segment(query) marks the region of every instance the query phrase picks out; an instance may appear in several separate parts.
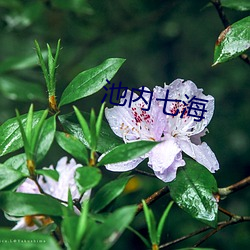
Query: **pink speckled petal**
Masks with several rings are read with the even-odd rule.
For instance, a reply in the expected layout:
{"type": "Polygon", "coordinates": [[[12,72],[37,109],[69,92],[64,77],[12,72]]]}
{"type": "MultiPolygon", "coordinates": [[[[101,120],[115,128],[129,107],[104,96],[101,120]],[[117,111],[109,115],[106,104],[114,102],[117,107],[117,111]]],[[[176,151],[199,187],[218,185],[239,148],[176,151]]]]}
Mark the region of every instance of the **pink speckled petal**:
{"type": "MultiPolygon", "coordinates": [[[[174,113],[179,109],[179,114],[175,116],[167,115],[168,120],[170,128],[170,132],[174,135],[191,136],[199,133],[204,130],[209,123],[213,115],[214,109],[214,98],[208,94],[207,96],[202,93],[204,89],[198,89],[196,85],[191,81],[185,81],[181,79],[177,79],[168,86],[165,86],[164,91],[161,89],[156,89],[157,97],[162,99],[165,98],[166,91],[169,90],[169,94],[168,99],[174,99],[181,100],[181,102],[168,101],[167,105],[166,112],[170,113],[174,113]],[[189,100],[195,96],[197,98],[208,101],[206,104],[205,109],[207,110],[204,114],[205,118],[200,121],[193,121],[199,117],[193,117],[184,115],[182,118],[180,118],[182,111],[185,110],[185,106],[183,102],[188,103],[189,100]]],[[[164,102],[163,101],[159,101],[161,105],[163,109],[164,102]]],[[[200,103],[205,103],[204,101],[200,103]]]]}

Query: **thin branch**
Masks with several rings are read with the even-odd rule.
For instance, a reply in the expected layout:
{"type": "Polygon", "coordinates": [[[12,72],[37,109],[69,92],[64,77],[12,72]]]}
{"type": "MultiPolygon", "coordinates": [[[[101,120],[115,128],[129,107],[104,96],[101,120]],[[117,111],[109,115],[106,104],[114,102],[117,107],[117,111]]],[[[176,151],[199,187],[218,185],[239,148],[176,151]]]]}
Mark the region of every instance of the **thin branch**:
{"type": "Polygon", "coordinates": [[[183,236],[179,238],[164,244],[160,245],[159,248],[163,248],[168,247],[172,245],[176,244],[187,239],[199,234],[211,229],[211,227],[209,226],[202,228],[187,235],[183,236]]]}
{"type": "Polygon", "coordinates": [[[230,194],[240,190],[250,185],[250,176],[247,177],[236,183],[224,188],[219,188],[218,191],[219,195],[223,198],[229,195],[230,194]]]}
{"type": "MultiPolygon", "coordinates": [[[[233,224],[238,224],[238,223],[250,221],[250,217],[245,216],[245,217],[238,216],[234,215],[234,217],[229,221],[223,221],[219,223],[218,222],[218,227],[202,238],[202,242],[201,240],[194,246],[197,246],[206,240],[208,238],[217,232],[226,227],[233,224]],[[205,238],[206,236],[206,239],[205,238]]],[[[160,245],[159,248],[165,248],[183,241],[194,236],[213,229],[212,227],[208,226],[203,228],[202,228],[189,234],[174,240],[164,244],[160,245]]]]}
{"type": "Polygon", "coordinates": [[[236,216],[236,215],[229,221],[225,221],[221,223],[218,227],[210,232],[206,235],[193,246],[194,247],[196,247],[200,245],[209,238],[216,233],[226,227],[230,225],[236,224],[244,222],[246,222],[250,221],[250,217],[248,216],[236,216]]]}
{"type": "MultiPolygon", "coordinates": [[[[145,200],[146,204],[149,205],[151,204],[166,194],[169,193],[169,189],[166,185],[166,187],[164,187],[157,191],[147,198],[145,200]]],[[[141,202],[139,205],[138,203],[137,210],[136,214],[140,213],[143,209],[143,205],[141,202]]]]}
{"type": "Polygon", "coordinates": [[[155,174],[143,171],[138,169],[134,169],[134,172],[136,172],[142,175],[143,175],[156,178],[155,174]]]}
{"type": "Polygon", "coordinates": [[[220,211],[231,218],[234,218],[232,217],[236,216],[227,210],[221,207],[218,207],[219,212],[220,211]]]}
{"type": "MultiPolygon", "coordinates": [[[[230,23],[224,11],[220,0],[211,0],[211,2],[215,7],[221,20],[225,29],[226,28],[231,25],[230,24],[230,23]]],[[[250,60],[247,54],[241,54],[239,57],[245,62],[249,65],[250,65],[250,60]]]]}

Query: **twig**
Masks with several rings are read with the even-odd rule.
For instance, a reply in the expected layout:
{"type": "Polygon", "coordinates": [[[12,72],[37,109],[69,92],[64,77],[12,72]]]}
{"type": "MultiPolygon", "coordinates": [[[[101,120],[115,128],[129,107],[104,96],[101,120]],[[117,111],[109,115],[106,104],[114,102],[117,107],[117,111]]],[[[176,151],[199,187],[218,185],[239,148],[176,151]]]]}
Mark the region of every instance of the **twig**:
{"type": "Polygon", "coordinates": [[[194,236],[204,232],[211,229],[211,227],[209,226],[202,228],[187,235],[181,237],[172,241],[166,243],[159,246],[159,248],[164,248],[178,243],[194,236]]]}
{"type": "MultiPolygon", "coordinates": [[[[146,204],[149,205],[151,204],[161,197],[168,193],[169,193],[169,189],[166,185],[166,187],[164,187],[157,191],[147,198],[145,200],[146,204]]],[[[139,205],[138,203],[137,210],[136,214],[140,213],[143,209],[143,205],[141,202],[139,205]]]]}
{"type": "Polygon", "coordinates": [[[224,188],[219,188],[218,191],[219,195],[223,198],[224,198],[230,194],[234,192],[238,191],[250,185],[250,176],[247,177],[236,183],[224,188]]]}
{"type": "Polygon", "coordinates": [[[221,223],[220,224],[217,228],[213,230],[206,235],[193,246],[194,247],[196,247],[200,245],[210,237],[219,231],[226,227],[230,225],[237,224],[243,222],[245,222],[250,221],[250,217],[248,216],[239,216],[235,215],[230,221],[225,221],[221,223]]]}
{"type": "MultiPolygon", "coordinates": [[[[202,243],[203,242],[208,238],[217,232],[226,227],[233,224],[238,224],[238,223],[250,221],[250,217],[245,216],[245,217],[238,216],[234,215],[234,217],[229,221],[223,221],[219,223],[218,222],[218,227],[212,231],[204,237],[199,242],[195,244],[195,247],[202,243]]],[[[212,229],[212,227],[208,226],[207,226],[189,234],[179,238],[167,243],[160,245],[159,248],[165,248],[183,241],[194,236],[202,233],[212,229]]]]}
{"type": "MultiPolygon", "coordinates": [[[[211,0],[211,2],[215,7],[221,20],[225,29],[226,28],[231,25],[230,24],[230,23],[226,15],[225,14],[225,13],[221,4],[221,1],[219,0],[211,0]]],[[[241,54],[239,57],[245,62],[249,65],[250,65],[250,60],[247,54],[241,54]]]]}
{"type": "Polygon", "coordinates": [[[143,175],[156,178],[155,174],[143,171],[138,169],[134,169],[134,172],[136,172],[142,175],[143,175]]]}
{"type": "Polygon", "coordinates": [[[225,209],[221,207],[218,207],[219,212],[220,211],[231,218],[233,218],[235,215],[225,209]]]}

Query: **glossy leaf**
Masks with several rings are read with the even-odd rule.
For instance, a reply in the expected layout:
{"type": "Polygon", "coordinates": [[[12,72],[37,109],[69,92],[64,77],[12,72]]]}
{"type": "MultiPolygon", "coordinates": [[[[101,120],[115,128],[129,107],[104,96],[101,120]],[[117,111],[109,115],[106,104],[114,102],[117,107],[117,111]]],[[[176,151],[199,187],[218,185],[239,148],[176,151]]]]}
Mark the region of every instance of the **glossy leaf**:
{"type": "Polygon", "coordinates": [[[55,216],[62,216],[63,214],[63,210],[67,208],[66,207],[56,200],[48,196],[36,194],[32,194],[12,192],[1,192],[0,195],[0,208],[7,213],[12,216],[16,216],[35,215],[41,214],[55,216]]]}
{"type": "MultiPolygon", "coordinates": [[[[16,117],[8,120],[0,126],[0,156],[2,156],[6,154],[14,151],[22,147],[23,143],[20,131],[18,122],[16,117]]],[[[34,112],[33,123],[33,127],[37,124],[42,115],[44,111],[37,111],[39,112],[34,112]]],[[[20,116],[21,120],[22,120],[22,124],[26,123],[27,114],[20,116]]]]}
{"type": "Polygon", "coordinates": [[[150,151],[154,146],[158,144],[158,142],[150,141],[135,141],[137,142],[133,142],[125,144],[120,145],[116,147],[103,156],[98,164],[99,166],[109,164],[126,161],[134,159],[143,155],[150,151]]]}
{"type": "Polygon", "coordinates": [[[106,60],[98,66],[82,72],[75,77],[69,84],[63,92],[59,106],[61,106],[75,101],[93,94],[100,90],[106,83],[106,79],[112,79],[113,77],[121,66],[124,63],[125,59],[117,58],[112,58],[106,60]]]}
{"type": "Polygon", "coordinates": [[[233,9],[240,11],[246,11],[250,10],[250,1],[248,0],[221,0],[221,3],[223,7],[225,7],[233,9]]]}
{"type": "Polygon", "coordinates": [[[88,153],[86,147],[82,142],[72,135],[62,132],[56,132],[56,139],[61,148],[63,149],[70,154],[76,159],[82,163],[88,165],[88,153]]]}
{"type": "Polygon", "coordinates": [[[42,86],[38,84],[28,82],[12,77],[1,76],[3,77],[0,77],[0,93],[7,98],[11,100],[20,101],[26,101],[24,102],[31,101],[41,101],[41,102],[46,100],[42,86]]]}
{"type": "Polygon", "coordinates": [[[179,168],[176,179],[168,184],[169,186],[171,196],[178,205],[181,208],[195,218],[209,225],[209,226],[216,227],[217,223],[218,205],[213,195],[213,194],[217,193],[218,190],[216,181],[211,173],[204,167],[198,163],[190,159],[185,159],[186,163],[186,167],[179,168]]]}
{"type": "Polygon", "coordinates": [[[105,250],[110,248],[117,240],[126,228],[131,222],[134,217],[137,207],[135,206],[129,206],[118,209],[107,217],[103,224],[92,227],[92,229],[89,234],[86,240],[86,243],[83,248],[84,250],[95,249],[100,249],[105,250]]]}
{"type": "Polygon", "coordinates": [[[5,249],[18,250],[22,249],[23,250],[28,250],[32,249],[41,250],[59,250],[61,249],[56,242],[53,237],[47,234],[39,233],[35,232],[17,231],[12,231],[2,228],[0,228],[1,241],[0,244],[0,249],[4,250],[5,249]]]}
{"type": "Polygon", "coordinates": [[[49,177],[54,180],[57,181],[58,181],[59,177],[59,173],[55,170],[49,169],[40,169],[36,170],[36,172],[37,174],[49,177]]]}
{"type": "MultiPolygon", "coordinates": [[[[100,132],[99,139],[97,145],[97,152],[103,153],[108,151],[115,147],[124,143],[123,140],[114,134],[107,122],[103,121],[102,124],[100,132]]],[[[89,145],[84,135],[80,126],[79,125],[77,120],[74,115],[70,114],[66,115],[59,116],[60,123],[61,122],[66,130],[77,138],[85,145],[89,148],[89,145]]],[[[83,113],[86,118],[89,119],[89,114],[85,113],[83,113]]]]}
{"type": "Polygon", "coordinates": [[[122,193],[128,181],[132,176],[125,176],[127,177],[122,177],[108,183],[98,190],[92,201],[91,206],[91,207],[94,212],[98,212],[104,208],[108,205],[116,198],[122,193]]]}
{"type": "Polygon", "coordinates": [[[4,165],[8,166],[10,168],[17,170],[25,175],[29,176],[29,172],[27,168],[26,161],[26,157],[25,153],[17,155],[11,157],[4,162],[4,165]]]}
{"type": "Polygon", "coordinates": [[[21,180],[25,178],[25,175],[21,173],[21,172],[9,167],[5,165],[0,164],[0,190],[1,190],[10,185],[14,183],[19,180],[21,180]]]}
{"type": "Polygon", "coordinates": [[[219,63],[225,62],[241,54],[245,51],[250,47],[250,16],[244,18],[228,27],[220,34],[216,43],[214,54],[214,62],[213,66],[219,63]]]}
{"type": "Polygon", "coordinates": [[[56,128],[56,123],[55,116],[53,116],[46,120],[45,120],[41,133],[39,140],[39,142],[37,152],[37,160],[38,162],[42,160],[46,155],[49,150],[51,145],[52,145],[54,139],[56,128]]]}
{"type": "Polygon", "coordinates": [[[102,177],[100,169],[99,169],[95,167],[80,167],[82,168],[77,168],[75,175],[75,178],[78,189],[81,194],[82,194],[89,189],[95,187],[100,181],[102,177]]]}

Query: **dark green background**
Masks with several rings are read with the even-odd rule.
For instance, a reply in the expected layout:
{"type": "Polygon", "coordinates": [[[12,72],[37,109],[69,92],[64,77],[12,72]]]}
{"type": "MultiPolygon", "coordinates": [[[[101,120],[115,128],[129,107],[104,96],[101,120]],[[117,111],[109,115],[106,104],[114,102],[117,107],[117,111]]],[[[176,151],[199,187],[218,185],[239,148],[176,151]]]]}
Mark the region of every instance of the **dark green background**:
{"type": "MultiPolygon", "coordinates": [[[[62,38],[62,48],[59,58],[59,66],[57,76],[57,95],[59,100],[63,90],[74,77],[83,70],[96,66],[106,59],[113,57],[120,57],[128,59],[111,82],[122,81],[123,85],[130,88],[144,85],[152,89],[156,85],[162,86],[164,82],[169,83],[178,78],[190,79],[200,88],[204,88],[204,93],[215,97],[215,112],[212,120],[208,127],[210,133],[204,138],[216,155],[220,164],[220,170],[215,174],[219,188],[234,183],[250,174],[249,145],[250,134],[249,130],[250,114],[249,107],[250,101],[249,66],[237,58],[227,63],[212,68],[214,44],[223,27],[214,7],[203,8],[209,1],[186,1],[176,0],[172,1],[134,0],[101,1],[95,0],[49,1],[35,0],[31,1],[12,0],[6,1],[0,0],[0,63],[12,57],[26,57],[35,53],[33,40],[37,39],[41,47],[45,49],[48,42],[54,49],[58,39],[62,38]]],[[[232,250],[237,249],[246,249],[249,244],[249,236],[250,230],[249,223],[229,227],[220,232],[207,241],[204,245],[218,249],[232,250]]],[[[165,242],[193,231],[203,226],[200,222],[196,222],[174,205],[170,215],[161,241],[165,242]]],[[[164,185],[160,180],[154,180],[147,177],[140,177],[141,185],[138,191],[123,196],[119,205],[138,202],[164,185]]],[[[243,215],[249,215],[249,193],[247,189],[231,195],[227,200],[221,202],[221,206],[236,214],[243,215]]],[[[14,110],[17,106],[21,113],[26,113],[30,103],[11,100],[0,92],[0,123],[15,115],[14,110]]],[[[22,80],[43,86],[45,94],[45,86],[40,68],[36,67],[30,69],[11,71],[4,74],[22,80]]],[[[93,107],[98,110],[105,91],[101,90],[96,94],[76,103],[79,109],[88,111],[93,107]]],[[[144,249],[137,238],[129,233],[125,233],[113,249],[144,249]]],[[[47,166],[51,163],[55,164],[60,157],[66,154],[55,144],[40,167],[47,166]]],[[[226,9],[226,13],[232,23],[248,15],[250,12],[238,12],[226,9]]],[[[163,198],[152,207],[158,217],[168,203],[169,199],[163,198]]],[[[145,223],[142,214],[134,222],[136,228],[146,233],[145,223]]],[[[35,102],[35,109],[38,110],[46,107],[45,103],[35,102]]],[[[69,105],[62,108],[62,113],[71,112],[73,108],[69,105]]],[[[180,244],[176,247],[189,246],[196,242],[194,238],[190,243],[180,244]]],[[[107,178],[114,178],[118,174],[104,172],[107,178]]],[[[222,215],[219,219],[225,219],[222,215]]]]}

